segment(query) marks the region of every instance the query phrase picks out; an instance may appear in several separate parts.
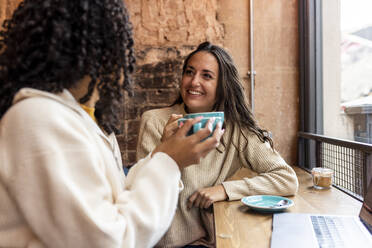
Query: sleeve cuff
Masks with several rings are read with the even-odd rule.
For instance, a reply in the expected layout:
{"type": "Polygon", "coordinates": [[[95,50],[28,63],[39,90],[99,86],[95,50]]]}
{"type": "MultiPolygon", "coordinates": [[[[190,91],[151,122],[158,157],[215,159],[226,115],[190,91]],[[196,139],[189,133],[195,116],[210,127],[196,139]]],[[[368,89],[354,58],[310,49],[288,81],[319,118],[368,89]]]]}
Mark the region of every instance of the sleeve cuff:
{"type": "MultiPolygon", "coordinates": [[[[167,154],[162,152],[158,152],[152,155],[152,151],[149,156],[152,157],[150,156],[154,157],[158,154],[160,155],[161,153],[161,156],[165,156],[169,158],[169,159],[173,161],[173,164],[178,168],[176,169],[180,172],[179,168],[177,164],[173,158],[172,158],[167,154]]],[[[179,182],[179,186],[178,184],[179,190],[180,193],[184,188],[184,185],[182,180],[180,178],[179,182]]]]}
{"type": "MultiPolygon", "coordinates": [[[[158,152],[152,155],[152,151],[144,158],[138,161],[137,164],[133,165],[129,171],[125,182],[125,188],[130,188],[135,182],[137,177],[142,173],[142,170],[147,170],[147,168],[154,169],[153,166],[163,171],[163,174],[173,175],[180,180],[181,173],[177,164],[170,156],[162,152],[158,152]]],[[[178,188],[183,188],[183,184],[178,184],[178,188]]]]}
{"type": "Polygon", "coordinates": [[[249,188],[247,193],[247,185],[244,180],[235,180],[233,181],[228,181],[222,182],[222,184],[226,192],[229,201],[238,200],[239,200],[246,195],[249,195],[248,191],[249,192],[250,191],[249,188]]]}
{"type": "Polygon", "coordinates": [[[160,161],[165,160],[171,164],[166,166],[169,167],[170,170],[171,168],[175,170],[180,174],[180,171],[178,166],[175,160],[167,154],[163,152],[157,152],[154,154],[153,155],[151,151],[149,159],[159,159],[160,161]]]}

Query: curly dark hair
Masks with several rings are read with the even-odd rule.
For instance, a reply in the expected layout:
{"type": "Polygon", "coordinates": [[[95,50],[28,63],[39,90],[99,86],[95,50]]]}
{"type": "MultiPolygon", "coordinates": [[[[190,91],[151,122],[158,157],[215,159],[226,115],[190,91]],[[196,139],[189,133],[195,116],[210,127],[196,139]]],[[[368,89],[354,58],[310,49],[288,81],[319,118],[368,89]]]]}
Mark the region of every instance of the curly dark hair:
{"type": "Polygon", "coordinates": [[[3,29],[0,33],[0,119],[10,107],[15,94],[20,88],[29,87],[54,93],[60,92],[65,88],[71,88],[86,75],[90,76],[91,80],[87,94],[79,101],[83,103],[89,100],[96,84],[99,91],[100,100],[96,104],[96,117],[99,125],[108,133],[119,131],[120,114],[124,95],[122,88],[130,90],[131,75],[134,70],[135,56],[134,58],[132,28],[127,10],[122,0],[24,0],[14,12],[12,18],[3,22],[3,29]],[[119,85],[119,79],[124,73],[124,85],[119,85]]]}
{"type": "MultiPolygon", "coordinates": [[[[216,102],[213,109],[216,111],[224,111],[226,121],[232,124],[233,129],[236,124],[242,135],[247,140],[244,130],[248,129],[257,135],[262,142],[269,142],[272,148],[274,147],[273,142],[267,130],[261,129],[258,124],[249,106],[243,85],[240,80],[239,73],[233,60],[229,53],[224,49],[209,42],[203,42],[193,51],[186,57],[183,65],[182,74],[185,73],[190,58],[197,53],[203,51],[212,54],[216,59],[218,63],[219,69],[218,81],[216,97],[216,102]]],[[[172,105],[183,103],[182,95],[180,95],[172,105]]]]}

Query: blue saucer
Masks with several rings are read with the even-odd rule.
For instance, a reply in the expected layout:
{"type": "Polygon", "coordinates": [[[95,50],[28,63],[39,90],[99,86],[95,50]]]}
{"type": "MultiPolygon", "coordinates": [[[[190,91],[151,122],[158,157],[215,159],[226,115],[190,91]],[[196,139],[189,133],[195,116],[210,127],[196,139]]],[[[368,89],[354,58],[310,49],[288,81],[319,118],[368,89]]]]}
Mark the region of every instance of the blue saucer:
{"type": "Polygon", "coordinates": [[[242,203],[246,205],[252,209],[256,211],[263,212],[278,212],[283,211],[290,207],[294,205],[293,201],[287,198],[279,196],[269,195],[253,195],[255,196],[251,196],[243,197],[241,200],[242,203]]]}

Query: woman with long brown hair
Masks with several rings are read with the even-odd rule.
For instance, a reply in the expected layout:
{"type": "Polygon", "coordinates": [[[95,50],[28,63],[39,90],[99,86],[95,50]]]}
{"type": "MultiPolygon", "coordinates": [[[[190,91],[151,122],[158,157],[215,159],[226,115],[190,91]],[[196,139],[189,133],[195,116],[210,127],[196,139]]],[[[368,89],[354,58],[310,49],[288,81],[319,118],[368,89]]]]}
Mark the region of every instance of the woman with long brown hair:
{"type": "Polygon", "coordinates": [[[266,194],[275,195],[294,195],[299,185],[294,171],[274,149],[273,142],[266,131],[260,128],[248,105],[242,84],[235,65],[230,55],[221,47],[206,42],[199,45],[197,49],[188,55],[184,62],[180,87],[180,96],[171,107],[147,111],[142,115],[137,153],[137,159],[142,158],[163,139],[178,129],[177,119],[188,113],[223,111],[225,115],[225,130],[220,145],[198,163],[183,170],[181,178],[186,188],[181,192],[176,213],[170,228],[157,246],[162,247],[179,247],[190,245],[213,247],[215,243],[213,217],[210,208],[213,202],[227,200],[237,200],[248,195],[266,194]],[[230,177],[242,167],[250,169],[254,177],[239,180],[229,181],[230,177]],[[173,115],[173,119],[168,122],[168,117],[173,115]]]}

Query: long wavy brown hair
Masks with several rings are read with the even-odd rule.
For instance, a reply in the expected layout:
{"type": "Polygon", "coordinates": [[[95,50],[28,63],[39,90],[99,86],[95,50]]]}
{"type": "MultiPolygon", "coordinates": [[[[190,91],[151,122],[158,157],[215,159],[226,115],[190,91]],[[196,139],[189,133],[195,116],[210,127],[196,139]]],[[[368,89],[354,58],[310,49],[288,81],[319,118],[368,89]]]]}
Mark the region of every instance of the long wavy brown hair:
{"type": "MultiPolygon", "coordinates": [[[[226,122],[231,123],[233,128],[237,125],[241,134],[248,141],[247,137],[244,131],[247,129],[255,133],[262,142],[269,142],[273,149],[273,142],[267,130],[261,129],[249,107],[244,88],[241,82],[237,68],[230,54],[222,48],[209,42],[204,42],[199,45],[196,50],[192,51],[186,58],[184,62],[182,74],[184,74],[188,64],[188,62],[193,55],[202,51],[212,54],[217,60],[219,69],[218,83],[216,97],[216,102],[213,109],[216,111],[224,111],[226,122]]],[[[183,103],[182,95],[180,95],[172,105],[183,103]]]]}
{"type": "Polygon", "coordinates": [[[3,29],[0,33],[0,119],[10,107],[15,94],[20,88],[29,87],[54,93],[60,92],[65,88],[71,88],[87,74],[91,79],[88,92],[79,102],[83,103],[88,101],[96,85],[99,91],[100,99],[96,104],[96,117],[99,124],[107,133],[118,132],[120,117],[120,110],[123,100],[123,88],[129,90],[135,60],[133,48],[132,28],[126,8],[122,0],[24,0],[14,12],[11,18],[3,23],[3,29]],[[117,83],[124,72],[124,85],[117,83]]]}

